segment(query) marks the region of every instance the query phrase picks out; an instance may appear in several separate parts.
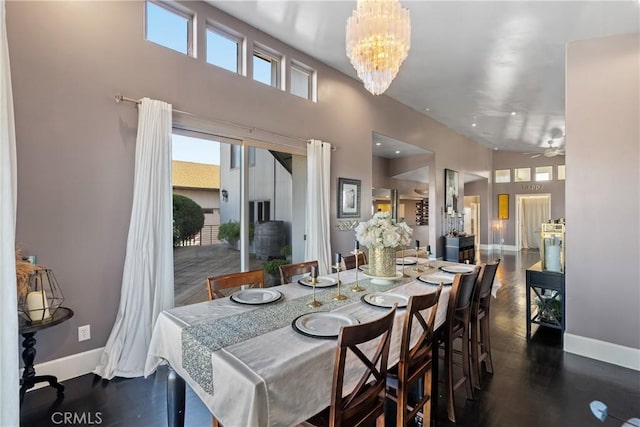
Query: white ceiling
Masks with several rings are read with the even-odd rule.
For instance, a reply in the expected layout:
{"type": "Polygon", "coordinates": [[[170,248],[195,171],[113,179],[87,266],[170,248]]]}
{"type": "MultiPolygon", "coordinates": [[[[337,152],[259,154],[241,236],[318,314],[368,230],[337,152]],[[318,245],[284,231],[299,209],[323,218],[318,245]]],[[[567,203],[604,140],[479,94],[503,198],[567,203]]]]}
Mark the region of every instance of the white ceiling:
{"type": "MultiPolygon", "coordinates": [[[[471,138],[489,147],[512,151],[542,152],[551,138],[554,146],[564,146],[564,133],[565,125],[564,104],[565,46],[567,42],[640,31],[640,4],[639,0],[615,1],[405,1],[401,3],[410,10],[412,26],[412,47],[396,79],[387,91],[387,95],[471,138]]],[[[345,24],[357,1],[209,1],[213,5],[323,62],[355,78],[356,74],[345,54],[345,24]]]]}

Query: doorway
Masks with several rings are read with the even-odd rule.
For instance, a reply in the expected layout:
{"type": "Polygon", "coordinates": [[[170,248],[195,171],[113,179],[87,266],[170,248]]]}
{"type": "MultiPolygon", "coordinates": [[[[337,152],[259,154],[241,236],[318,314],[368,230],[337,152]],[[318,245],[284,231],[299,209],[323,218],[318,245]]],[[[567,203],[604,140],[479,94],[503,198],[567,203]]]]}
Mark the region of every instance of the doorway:
{"type": "Polygon", "coordinates": [[[550,220],[551,198],[550,194],[516,194],[516,245],[518,250],[527,249],[539,249],[540,245],[540,238],[541,224],[550,220]]]}
{"type": "Polygon", "coordinates": [[[468,234],[474,235],[474,244],[476,248],[480,247],[480,196],[464,196],[464,231],[468,234]]]}

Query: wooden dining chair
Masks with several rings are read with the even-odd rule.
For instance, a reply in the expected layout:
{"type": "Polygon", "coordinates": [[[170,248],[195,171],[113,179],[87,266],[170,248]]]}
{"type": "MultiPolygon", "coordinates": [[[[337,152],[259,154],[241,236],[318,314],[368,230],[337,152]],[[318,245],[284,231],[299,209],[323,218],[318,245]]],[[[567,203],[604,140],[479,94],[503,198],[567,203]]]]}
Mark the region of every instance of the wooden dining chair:
{"type": "MultiPolygon", "coordinates": [[[[343,261],[345,270],[348,270],[356,268],[356,255],[350,255],[344,256],[342,257],[343,261]]],[[[358,266],[366,265],[367,263],[367,258],[365,253],[361,251],[358,255],[358,266]]]]}
{"type": "Polygon", "coordinates": [[[206,281],[209,299],[223,298],[226,296],[220,292],[223,289],[228,289],[248,285],[261,288],[264,286],[264,274],[263,270],[255,270],[251,271],[228,274],[212,277],[207,277],[206,281]]]}
{"type": "Polygon", "coordinates": [[[464,384],[467,399],[473,399],[473,393],[470,374],[470,358],[469,351],[470,347],[469,334],[469,328],[472,297],[475,289],[480,268],[476,267],[473,272],[455,275],[453,282],[447,309],[447,319],[440,338],[444,345],[445,373],[445,387],[447,411],[449,420],[456,422],[455,412],[454,391],[464,384]],[[461,339],[462,375],[454,384],[453,362],[454,344],[456,339],[461,339]]]}
{"type": "Polygon", "coordinates": [[[291,283],[294,276],[305,274],[311,272],[311,267],[314,266],[318,269],[318,264],[317,260],[313,261],[309,261],[300,263],[284,265],[279,266],[281,282],[282,285],[286,284],[291,283]]]}
{"type": "Polygon", "coordinates": [[[490,333],[490,317],[491,289],[500,263],[500,259],[496,259],[492,264],[483,264],[480,271],[477,282],[478,282],[472,301],[470,326],[471,328],[471,350],[472,372],[472,383],[475,388],[481,389],[480,376],[483,361],[487,373],[493,373],[493,366],[491,354],[490,333]]]}
{"type": "Polygon", "coordinates": [[[435,293],[411,296],[406,311],[402,333],[399,360],[398,364],[389,370],[387,381],[387,398],[396,402],[396,426],[406,427],[413,424],[413,420],[422,410],[423,425],[430,426],[431,414],[431,383],[434,336],[434,324],[439,299],[442,289],[441,284],[435,293]],[[412,347],[411,342],[412,331],[417,328],[419,335],[412,347]],[[421,389],[420,397],[415,395],[415,391],[421,389]],[[425,311],[431,309],[427,319],[425,311]],[[419,388],[419,382],[422,378],[423,386],[419,388]],[[412,391],[412,400],[410,403],[409,398],[412,391]]]}
{"type": "Polygon", "coordinates": [[[326,427],[343,427],[372,425],[375,420],[377,427],[384,427],[384,402],[391,334],[396,310],[395,306],[387,314],[371,322],[342,327],[339,335],[334,364],[331,405],[323,411],[302,424],[303,426],[326,427]],[[345,396],[343,392],[345,373],[345,364],[347,357],[351,352],[363,366],[364,372],[351,393],[345,396]],[[358,346],[378,339],[373,357],[368,357],[358,346]]]}

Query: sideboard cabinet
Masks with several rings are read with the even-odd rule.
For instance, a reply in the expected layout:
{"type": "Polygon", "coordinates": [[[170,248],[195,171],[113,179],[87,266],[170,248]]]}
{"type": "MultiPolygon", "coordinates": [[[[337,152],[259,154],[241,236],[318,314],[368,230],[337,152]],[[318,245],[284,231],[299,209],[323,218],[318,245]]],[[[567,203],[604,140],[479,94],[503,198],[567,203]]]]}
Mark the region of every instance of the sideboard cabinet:
{"type": "Polygon", "coordinates": [[[470,263],[475,263],[475,236],[471,235],[467,235],[465,236],[444,236],[445,241],[444,260],[446,261],[462,263],[466,261],[470,263]]]}

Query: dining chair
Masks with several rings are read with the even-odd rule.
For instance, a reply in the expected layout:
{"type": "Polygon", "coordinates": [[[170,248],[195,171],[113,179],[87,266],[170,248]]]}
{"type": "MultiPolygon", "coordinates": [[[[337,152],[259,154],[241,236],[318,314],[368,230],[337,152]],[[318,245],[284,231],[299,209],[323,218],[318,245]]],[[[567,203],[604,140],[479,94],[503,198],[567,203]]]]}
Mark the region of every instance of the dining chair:
{"type": "MultiPolygon", "coordinates": [[[[350,255],[344,256],[342,257],[343,261],[345,270],[348,270],[356,268],[356,255],[350,255]]],[[[367,263],[367,258],[365,252],[360,252],[358,255],[358,266],[366,265],[367,263]]]]}
{"type": "Polygon", "coordinates": [[[280,271],[281,285],[291,283],[294,276],[305,274],[311,272],[311,267],[314,266],[318,269],[318,264],[317,260],[299,263],[284,265],[279,266],[280,271]]]}
{"type": "Polygon", "coordinates": [[[228,289],[248,285],[261,288],[264,286],[264,274],[263,270],[253,270],[253,271],[234,273],[211,277],[207,277],[206,281],[209,299],[223,298],[226,296],[220,292],[223,289],[228,289]]]}
{"type": "Polygon", "coordinates": [[[500,263],[500,259],[496,259],[493,263],[482,265],[477,281],[478,283],[472,301],[470,326],[471,328],[471,349],[472,371],[472,383],[475,388],[481,389],[480,378],[482,361],[483,362],[487,373],[493,373],[493,366],[491,354],[490,333],[490,317],[491,289],[500,263]]]}
{"type": "Polygon", "coordinates": [[[331,405],[320,413],[301,424],[305,426],[324,427],[343,427],[372,425],[375,420],[377,427],[384,427],[384,402],[391,334],[396,310],[395,305],[387,314],[371,322],[342,327],[339,334],[334,364],[331,405]],[[352,392],[343,397],[345,370],[345,364],[348,354],[350,361],[362,362],[357,366],[363,373],[352,392]],[[371,342],[375,345],[375,350],[369,358],[358,346],[371,342]]]}
{"type": "Polygon", "coordinates": [[[397,365],[390,369],[387,378],[387,398],[396,402],[396,420],[395,425],[405,427],[409,425],[413,425],[412,421],[421,410],[423,425],[430,425],[431,415],[431,384],[434,336],[434,324],[439,299],[442,289],[441,284],[435,293],[411,296],[406,311],[401,339],[399,361],[397,365]],[[414,337],[414,346],[411,346],[412,333],[414,337]],[[422,378],[423,383],[421,388],[419,383],[422,378]],[[431,309],[427,316],[426,309],[431,309]],[[416,397],[416,390],[420,391],[416,397]],[[419,331],[419,337],[415,337],[419,331]]]}
{"type": "Polygon", "coordinates": [[[473,271],[469,273],[455,275],[453,282],[447,309],[447,318],[439,339],[444,345],[445,373],[445,387],[447,410],[449,421],[456,422],[455,412],[454,391],[464,384],[467,399],[473,399],[473,393],[470,375],[470,351],[469,328],[472,297],[475,289],[480,267],[475,267],[473,271]],[[453,362],[454,343],[457,338],[461,339],[462,375],[454,384],[453,362]]]}

